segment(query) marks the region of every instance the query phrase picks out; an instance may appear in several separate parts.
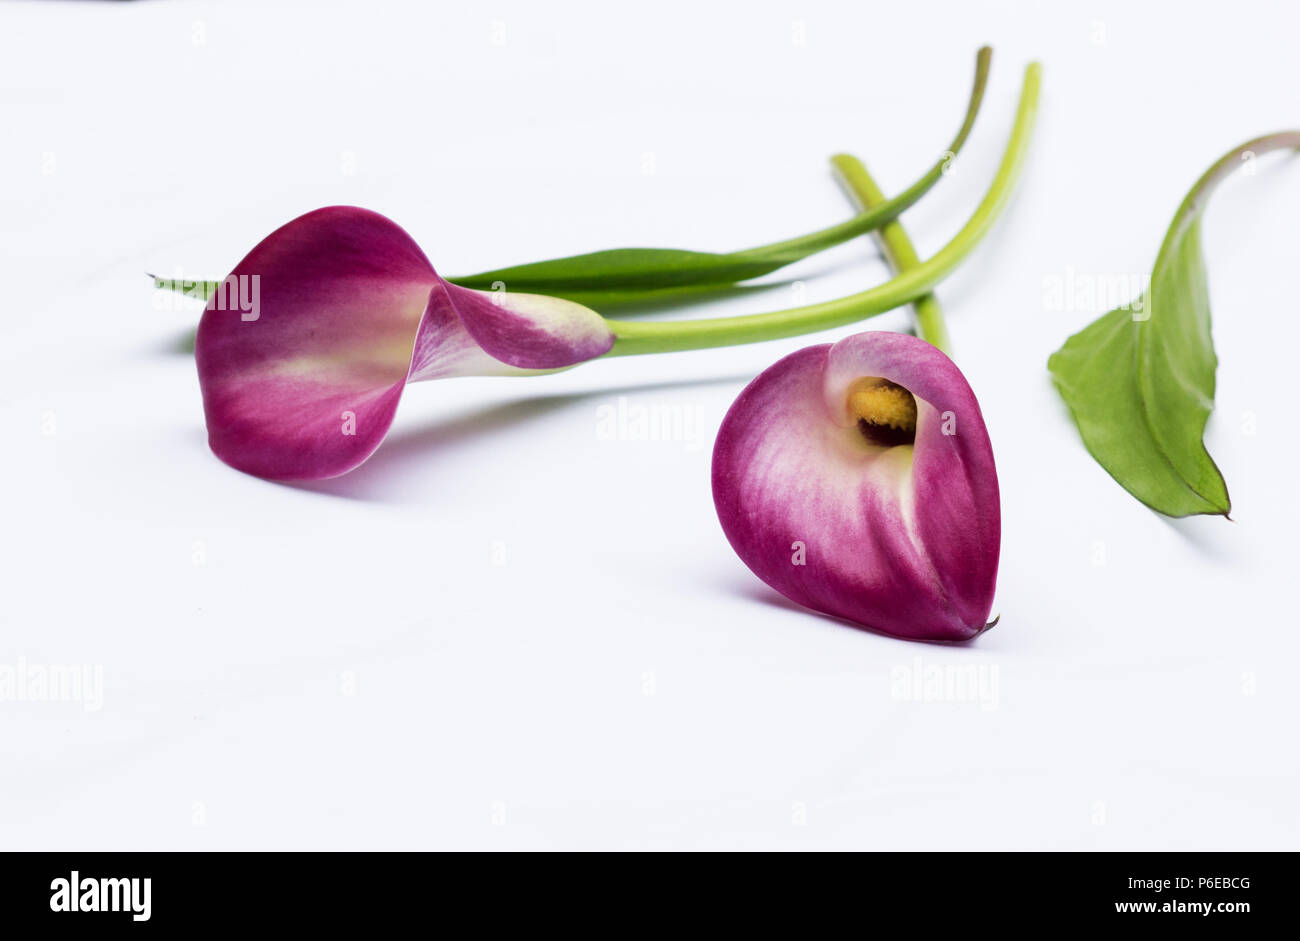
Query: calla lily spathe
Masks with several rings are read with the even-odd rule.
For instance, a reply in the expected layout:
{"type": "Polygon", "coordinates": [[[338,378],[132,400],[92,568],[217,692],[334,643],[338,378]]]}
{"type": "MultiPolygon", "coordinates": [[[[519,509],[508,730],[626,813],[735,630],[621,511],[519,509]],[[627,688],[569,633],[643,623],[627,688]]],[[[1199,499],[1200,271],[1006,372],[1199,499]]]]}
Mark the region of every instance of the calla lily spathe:
{"type": "Polygon", "coordinates": [[[232,271],[205,309],[197,333],[195,352],[211,449],[225,462],[247,473],[274,479],[322,479],[343,474],[366,460],[385,438],[406,383],[453,376],[522,374],[571,366],[606,353],[615,337],[600,315],[576,303],[541,295],[475,291],[443,281],[407,232],[380,214],[354,207],[328,207],[300,216],[266,237],[232,271]]]}
{"type": "Polygon", "coordinates": [[[869,332],[795,352],[761,373],[740,395],[721,424],[713,459],[713,493],[721,524],[733,548],[756,575],[787,598],[808,607],[900,638],[963,641],[985,630],[992,604],[1000,549],[999,491],[992,449],[976,398],[961,372],[945,354],[921,339],[893,333],[869,332]]]}

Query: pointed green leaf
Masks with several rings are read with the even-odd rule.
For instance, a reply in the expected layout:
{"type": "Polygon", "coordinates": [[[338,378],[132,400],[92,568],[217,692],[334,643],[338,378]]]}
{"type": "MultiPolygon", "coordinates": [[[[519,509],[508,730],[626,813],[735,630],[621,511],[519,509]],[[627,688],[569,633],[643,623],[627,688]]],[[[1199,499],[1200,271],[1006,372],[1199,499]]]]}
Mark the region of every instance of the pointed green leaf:
{"type": "Polygon", "coordinates": [[[160,278],[152,274],[148,274],[154,281],[154,288],[172,291],[182,295],[206,302],[215,294],[221,282],[213,281],[198,281],[178,279],[168,279],[160,278]]]}
{"type": "Polygon", "coordinates": [[[1049,368],[1091,455],[1127,490],[1152,509],[1173,517],[1230,513],[1230,501],[1223,477],[1202,443],[1206,423],[1214,405],[1216,359],[1212,339],[1207,277],[1201,243],[1201,218],[1210,193],[1244,160],[1271,150],[1300,147],[1300,130],[1259,138],[1234,149],[1213,165],[1189,192],[1169,228],[1156,261],[1148,291],[1124,307],[1113,310],[1070,338],[1048,361],[1049,368]]]}
{"type": "Polygon", "coordinates": [[[628,248],[607,250],[531,263],[447,279],[461,286],[483,290],[501,289],[530,293],[558,294],[567,297],[578,291],[604,290],[643,291],[677,287],[727,285],[762,276],[811,254],[809,250],[753,259],[738,253],[714,253],[672,249],[628,248]]]}

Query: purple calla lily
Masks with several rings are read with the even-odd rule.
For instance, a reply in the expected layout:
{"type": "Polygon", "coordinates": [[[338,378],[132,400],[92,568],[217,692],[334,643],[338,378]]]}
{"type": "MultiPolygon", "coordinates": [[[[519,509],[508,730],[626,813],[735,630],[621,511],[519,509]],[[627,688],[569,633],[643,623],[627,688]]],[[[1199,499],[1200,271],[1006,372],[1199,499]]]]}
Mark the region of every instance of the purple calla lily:
{"type": "Polygon", "coordinates": [[[211,448],[223,461],[242,471],[273,479],[321,479],[343,474],[366,460],[385,438],[406,383],[451,376],[523,374],[572,366],[606,353],[615,340],[603,317],[579,304],[547,296],[470,290],[442,280],[411,237],[396,224],[375,212],[351,207],[329,207],[303,215],[271,233],[239,263],[210,300],[198,328],[195,351],[211,448]]]}
{"type": "Polygon", "coordinates": [[[901,638],[964,641],[985,630],[992,605],[1000,547],[999,492],[992,450],[976,398],[961,372],[947,356],[924,340],[893,333],[869,332],[795,352],[763,372],[741,393],[722,423],[713,457],[713,495],[724,533],[741,558],[761,580],[797,603],[901,638]]]}

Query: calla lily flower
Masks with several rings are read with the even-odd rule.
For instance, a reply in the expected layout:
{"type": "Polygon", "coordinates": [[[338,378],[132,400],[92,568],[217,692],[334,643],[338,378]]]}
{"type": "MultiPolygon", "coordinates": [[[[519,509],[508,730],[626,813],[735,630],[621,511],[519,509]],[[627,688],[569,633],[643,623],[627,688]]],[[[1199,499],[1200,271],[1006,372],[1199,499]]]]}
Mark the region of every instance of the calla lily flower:
{"type": "Polygon", "coordinates": [[[734,550],[758,577],[792,601],[897,637],[932,640],[966,640],[985,630],[992,604],[1000,549],[999,491],[992,449],[976,398],[961,372],[946,355],[922,339],[894,333],[867,332],[791,354],[762,373],[741,393],[722,423],[713,456],[713,492],[721,524],[734,550]]]}
{"type": "Polygon", "coordinates": [[[603,317],[576,303],[548,296],[472,290],[442,280],[411,237],[391,220],[371,211],[350,207],[329,207],[303,215],[271,233],[239,263],[210,299],[198,327],[195,351],[210,443],[217,456],[239,470],[272,479],[321,479],[344,474],[367,459],[387,434],[406,383],[451,376],[525,374],[568,367],[607,353],[615,338],[603,317]]]}

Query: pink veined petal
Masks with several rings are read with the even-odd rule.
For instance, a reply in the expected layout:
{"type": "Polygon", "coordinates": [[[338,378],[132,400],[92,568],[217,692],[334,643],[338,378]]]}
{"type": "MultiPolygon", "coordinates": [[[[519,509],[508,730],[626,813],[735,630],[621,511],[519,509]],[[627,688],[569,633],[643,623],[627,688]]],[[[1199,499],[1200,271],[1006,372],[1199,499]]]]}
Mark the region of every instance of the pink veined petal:
{"type": "Polygon", "coordinates": [[[806,348],[776,363],[747,386],[724,419],[714,451],[713,494],[724,532],[742,559],[763,581],[797,603],[895,635],[920,639],[962,640],[982,631],[991,601],[998,541],[997,492],[991,453],[974,398],[954,364],[927,343],[897,334],[866,333],[839,343],[806,348]],[[865,441],[844,406],[850,383],[863,376],[881,376],[909,389],[918,400],[917,444],[884,448],[865,441]],[[942,434],[942,412],[926,394],[964,414],[967,439],[959,447],[942,434]],[[954,511],[979,516],[977,526],[964,521],[955,540],[946,529],[954,511]],[[976,576],[949,569],[970,563],[978,569],[976,576]]]}
{"type": "Polygon", "coordinates": [[[222,460],[247,473],[275,479],[319,479],[346,473],[369,457],[387,434],[406,382],[457,375],[517,373],[570,366],[607,352],[614,338],[600,315],[571,302],[521,295],[490,296],[445,283],[407,233],[382,215],[354,207],[328,207],[299,217],[269,235],[238,264],[203,314],[195,346],[211,448],[222,460]]]}
{"type": "Polygon", "coordinates": [[[482,292],[447,283],[446,287],[462,323],[481,348],[496,360],[521,369],[529,370],[563,368],[603,355],[612,348],[615,338],[603,317],[579,304],[555,297],[508,292],[482,292]]]}
{"type": "Polygon", "coordinates": [[[918,404],[918,420],[913,458],[913,493],[916,509],[917,534],[960,621],[972,632],[983,631],[992,607],[1000,552],[1001,531],[1000,496],[993,450],[976,396],[956,364],[939,349],[914,337],[886,332],[869,332],[845,338],[830,350],[826,388],[830,395],[840,392],[840,402],[855,375],[879,375],[911,391],[918,404]]]}
{"type": "Polygon", "coordinates": [[[211,299],[201,319],[196,340],[196,356],[211,448],[223,460],[244,472],[275,479],[323,479],[347,472],[368,457],[387,434],[405,383],[414,339],[437,275],[418,247],[402,229],[376,213],[349,207],[329,207],[301,216],[267,236],[235,268],[225,282],[232,292],[243,285],[246,299],[256,297],[256,311],[219,294],[211,299]]]}

